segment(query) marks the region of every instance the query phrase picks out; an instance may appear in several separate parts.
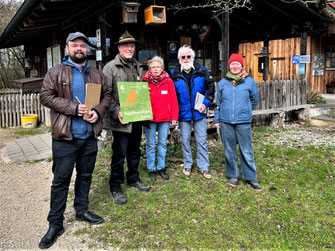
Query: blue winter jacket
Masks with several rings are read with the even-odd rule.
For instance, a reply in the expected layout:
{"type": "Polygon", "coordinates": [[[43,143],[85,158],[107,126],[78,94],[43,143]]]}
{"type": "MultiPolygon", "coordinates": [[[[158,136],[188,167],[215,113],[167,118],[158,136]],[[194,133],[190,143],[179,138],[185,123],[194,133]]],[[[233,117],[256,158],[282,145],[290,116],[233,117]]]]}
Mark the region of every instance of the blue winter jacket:
{"type": "MultiPolygon", "coordinates": [[[[85,104],[86,92],[86,83],[88,82],[88,78],[87,71],[90,66],[87,60],[85,66],[81,67],[74,64],[67,54],[63,59],[62,63],[68,65],[72,67],[73,78],[72,81],[72,101],[77,102],[76,96],[80,100],[82,104],[85,104]]],[[[73,117],[71,125],[71,132],[75,138],[85,139],[93,135],[93,127],[90,123],[83,120],[83,117],[73,117]]],[[[78,105],[77,108],[78,110],[78,105]]]]}
{"type": "Polygon", "coordinates": [[[240,81],[237,86],[234,87],[230,80],[226,78],[223,79],[219,82],[217,92],[215,114],[213,122],[215,123],[224,122],[232,124],[248,123],[252,122],[252,111],[258,103],[259,99],[257,87],[254,79],[248,76],[243,80],[240,81]]]}
{"type": "Polygon", "coordinates": [[[188,86],[186,78],[183,75],[181,71],[181,67],[179,63],[177,65],[171,72],[173,81],[174,81],[177,96],[179,108],[179,121],[194,121],[202,119],[208,115],[205,113],[200,113],[194,109],[196,95],[197,91],[205,96],[203,103],[207,107],[211,106],[213,102],[215,90],[215,86],[214,81],[212,77],[205,68],[198,63],[194,61],[194,66],[195,68],[191,77],[190,89],[188,86]]]}

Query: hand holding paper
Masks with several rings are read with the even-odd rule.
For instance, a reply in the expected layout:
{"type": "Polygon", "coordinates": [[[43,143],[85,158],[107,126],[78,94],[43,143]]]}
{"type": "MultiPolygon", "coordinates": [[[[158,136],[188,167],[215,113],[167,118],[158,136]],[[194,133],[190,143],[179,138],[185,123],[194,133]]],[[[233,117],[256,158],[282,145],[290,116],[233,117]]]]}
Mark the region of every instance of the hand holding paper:
{"type": "Polygon", "coordinates": [[[199,111],[201,113],[205,113],[206,111],[206,107],[207,106],[203,105],[204,98],[204,95],[200,94],[202,93],[197,92],[196,96],[194,109],[199,111]]]}

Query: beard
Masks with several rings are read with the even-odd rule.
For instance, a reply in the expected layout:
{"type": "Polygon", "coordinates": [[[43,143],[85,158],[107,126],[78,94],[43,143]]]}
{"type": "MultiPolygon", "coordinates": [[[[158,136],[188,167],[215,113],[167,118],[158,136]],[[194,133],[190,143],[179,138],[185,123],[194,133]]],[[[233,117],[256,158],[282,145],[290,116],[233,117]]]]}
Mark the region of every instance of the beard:
{"type": "Polygon", "coordinates": [[[181,70],[189,71],[191,68],[194,68],[193,62],[194,61],[190,62],[184,63],[186,62],[182,63],[181,64],[181,70]]]}
{"type": "Polygon", "coordinates": [[[72,61],[75,63],[81,64],[82,63],[87,59],[86,55],[82,52],[78,52],[76,53],[72,54],[74,55],[69,55],[72,61]],[[81,57],[77,57],[78,54],[80,54],[83,56],[81,57]]]}

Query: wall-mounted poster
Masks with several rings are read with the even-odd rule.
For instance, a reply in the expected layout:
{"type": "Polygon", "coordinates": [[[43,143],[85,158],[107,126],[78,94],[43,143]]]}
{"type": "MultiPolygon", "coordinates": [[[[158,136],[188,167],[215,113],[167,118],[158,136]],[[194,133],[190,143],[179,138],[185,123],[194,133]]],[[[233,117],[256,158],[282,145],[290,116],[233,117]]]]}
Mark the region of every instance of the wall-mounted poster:
{"type": "Polygon", "coordinates": [[[168,61],[170,61],[177,60],[177,56],[179,44],[178,41],[168,41],[168,61]]]}
{"type": "Polygon", "coordinates": [[[52,68],[53,64],[52,63],[52,49],[53,48],[49,47],[47,49],[47,67],[48,69],[52,68]]]}
{"type": "Polygon", "coordinates": [[[298,66],[298,74],[305,74],[305,64],[301,64],[301,62],[298,66]]]}
{"type": "Polygon", "coordinates": [[[147,82],[117,82],[118,88],[119,97],[121,109],[123,122],[133,122],[138,121],[149,120],[153,118],[149,91],[147,82]]]}
{"type": "Polygon", "coordinates": [[[324,55],[322,54],[315,54],[313,57],[312,74],[314,76],[320,76],[324,75],[324,55]]]}
{"type": "Polygon", "coordinates": [[[56,45],[52,47],[52,58],[53,66],[57,66],[56,65],[61,63],[60,45],[56,45]]]}

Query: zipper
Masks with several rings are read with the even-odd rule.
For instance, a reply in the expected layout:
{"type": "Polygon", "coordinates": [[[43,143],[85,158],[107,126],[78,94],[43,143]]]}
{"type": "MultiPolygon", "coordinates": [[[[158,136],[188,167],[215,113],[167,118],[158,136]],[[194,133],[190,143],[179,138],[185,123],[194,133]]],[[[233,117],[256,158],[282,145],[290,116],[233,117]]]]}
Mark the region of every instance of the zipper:
{"type": "MultiPolygon", "coordinates": [[[[86,83],[87,85],[84,72],[84,68],[82,67],[81,67],[83,79],[84,81],[84,87],[85,99],[84,103],[86,100],[86,83]]],[[[88,134],[88,124],[87,124],[88,122],[83,119],[85,123],[85,138],[88,134]]],[[[93,130],[92,131],[93,133],[93,130]]]]}
{"type": "Polygon", "coordinates": [[[233,98],[232,113],[232,120],[234,124],[235,122],[235,86],[233,86],[233,98]]]}

